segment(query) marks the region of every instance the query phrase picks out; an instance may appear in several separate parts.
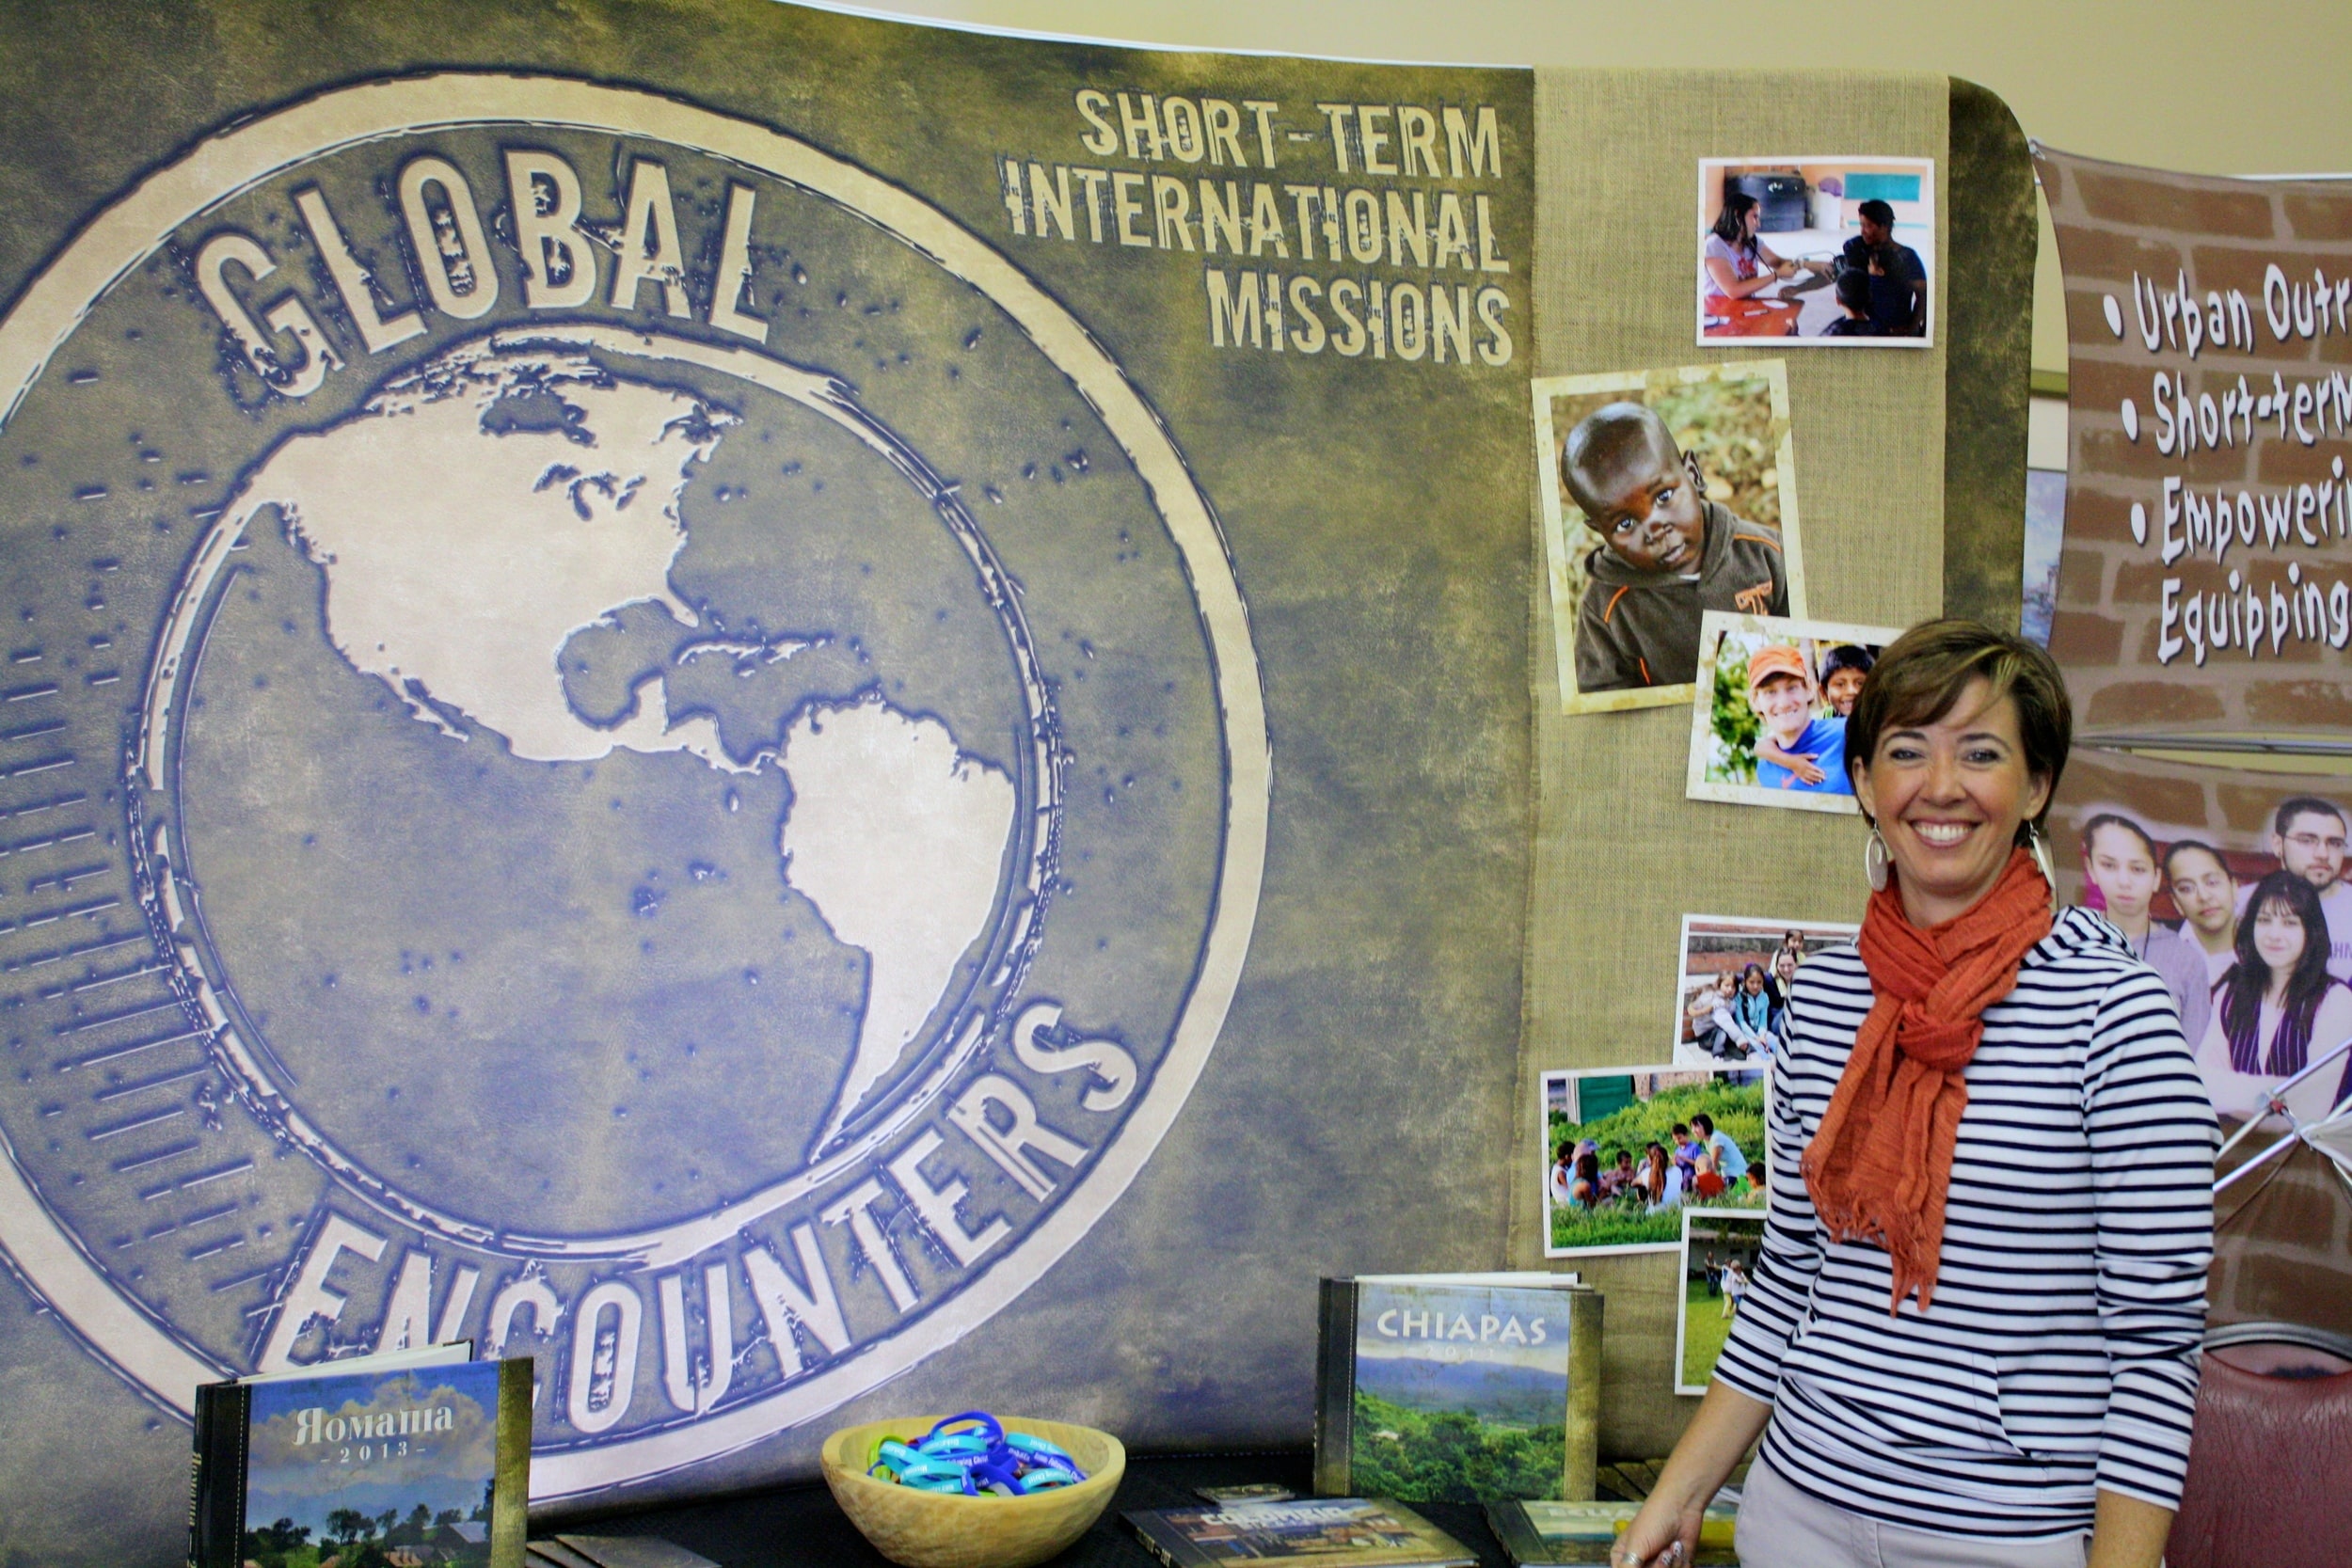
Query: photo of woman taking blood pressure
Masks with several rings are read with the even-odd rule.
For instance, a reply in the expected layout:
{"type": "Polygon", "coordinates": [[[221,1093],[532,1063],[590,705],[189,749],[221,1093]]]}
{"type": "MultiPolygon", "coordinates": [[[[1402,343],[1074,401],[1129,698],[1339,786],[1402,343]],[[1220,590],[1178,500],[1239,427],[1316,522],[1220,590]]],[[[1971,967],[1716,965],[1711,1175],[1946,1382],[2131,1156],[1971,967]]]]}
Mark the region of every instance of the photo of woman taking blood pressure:
{"type": "Polygon", "coordinates": [[[2212,1241],[2212,1164],[2217,1127],[2170,990],[2110,922],[2087,909],[2058,910],[2042,824],[2067,759],[2072,716],[2058,669],[2040,647],[1968,621],[1917,626],[1887,647],[1866,679],[1848,724],[1846,764],[1865,819],[1867,899],[1858,943],[1814,953],[1794,973],[1766,1110],[1775,1179],[1756,1265],[1702,1405],[1611,1560],[1619,1568],[1691,1562],[1705,1507],[1758,1437],[1736,1527],[1740,1562],[1775,1567],[2156,1568],[2181,1493],[2196,1401],[2212,1241]]]}

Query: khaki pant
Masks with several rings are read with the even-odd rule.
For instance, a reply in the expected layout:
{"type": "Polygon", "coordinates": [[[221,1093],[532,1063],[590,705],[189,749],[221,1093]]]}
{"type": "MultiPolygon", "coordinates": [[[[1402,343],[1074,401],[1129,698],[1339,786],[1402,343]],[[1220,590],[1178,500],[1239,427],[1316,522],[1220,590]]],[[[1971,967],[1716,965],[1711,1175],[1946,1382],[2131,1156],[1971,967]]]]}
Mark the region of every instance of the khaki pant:
{"type": "Polygon", "coordinates": [[[1787,1482],[1759,1459],[1752,1465],[1742,1494],[1735,1536],[1741,1568],[2085,1568],[2088,1539],[2080,1536],[2042,1542],[2020,1543],[1953,1538],[1878,1523],[1826,1504],[1787,1482]]]}

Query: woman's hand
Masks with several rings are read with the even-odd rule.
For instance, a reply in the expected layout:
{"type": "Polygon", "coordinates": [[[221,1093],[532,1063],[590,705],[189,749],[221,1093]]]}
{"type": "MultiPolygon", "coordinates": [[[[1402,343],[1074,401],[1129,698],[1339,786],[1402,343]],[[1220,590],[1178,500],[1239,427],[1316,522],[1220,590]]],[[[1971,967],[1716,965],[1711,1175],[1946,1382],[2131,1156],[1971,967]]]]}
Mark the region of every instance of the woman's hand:
{"type": "Polygon", "coordinates": [[[1766,1426],[1772,1408],[1718,1381],[1711,1384],[1697,1412],[1662,1469],[1649,1497],[1611,1552],[1612,1568],[1661,1568],[1693,1561],[1706,1506],[1766,1426]]]}
{"type": "Polygon", "coordinates": [[[1693,1561],[1706,1502],[1677,1507],[1655,1491],[1612,1549],[1611,1568],[1657,1568],[1693,1561]]]}

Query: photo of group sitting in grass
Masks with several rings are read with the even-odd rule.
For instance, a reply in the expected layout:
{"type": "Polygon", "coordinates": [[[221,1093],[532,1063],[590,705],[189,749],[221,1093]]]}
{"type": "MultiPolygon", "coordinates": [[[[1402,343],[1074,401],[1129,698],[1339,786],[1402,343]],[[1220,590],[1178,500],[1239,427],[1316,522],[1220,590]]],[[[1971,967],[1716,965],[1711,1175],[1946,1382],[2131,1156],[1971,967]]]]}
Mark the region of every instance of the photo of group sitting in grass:
{"type": "Polygon", "coordinates": [[[1788,1038],[1791,990],[1798,966],[1822,948],[1853,942],[1859,928],[1856,925],[1787,920],[1763,920],[1688,914],[1682,920],[1680,970],[1673,1037],[1673,1059],[1677,1066],[1707,1068],[1721,1064],[1759,1066],[1778,1053],[1788,1038]]]}
{"type": "Polygon", "coordinates": [[[1683,1206],[1761,1210],[1766,1188],[1762,1070],[1706,1070],[1664,1067],[1547,1073],[1541,1088],[1546,1167],[1542,1184],[1547,1258],[1587,1252],[1663,1249],[1681,1245],[1683,1206]]]}

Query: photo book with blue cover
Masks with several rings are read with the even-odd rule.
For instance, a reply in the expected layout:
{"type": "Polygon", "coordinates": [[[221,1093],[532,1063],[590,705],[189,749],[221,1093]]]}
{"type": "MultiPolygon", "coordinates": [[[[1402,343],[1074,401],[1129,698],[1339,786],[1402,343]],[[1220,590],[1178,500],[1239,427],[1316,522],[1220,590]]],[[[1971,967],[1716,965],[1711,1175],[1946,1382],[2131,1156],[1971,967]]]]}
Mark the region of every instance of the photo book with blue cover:
{"type": "Polygon", "coordinates": [[[188,1568],[322,1568],[323,1563],[427,1562],[451,1568],[521,1568],[525,1545],[532,1380],[531,1360],[472,1361],[467,1345],[373,1356],[202,1386],[197,1391],[188,1568]]]}
{"type": "Polygon", "coordinates": [[[1595,1489],[1602,1300],[1571,1274],[1524,1273],[1362,1276],[1323,1280],[1314,1486],[1320,1496],[1379,1496],[1412,1502],[1490,1502],[1517,1498],[1590,1498],[1595,1489]]]}

